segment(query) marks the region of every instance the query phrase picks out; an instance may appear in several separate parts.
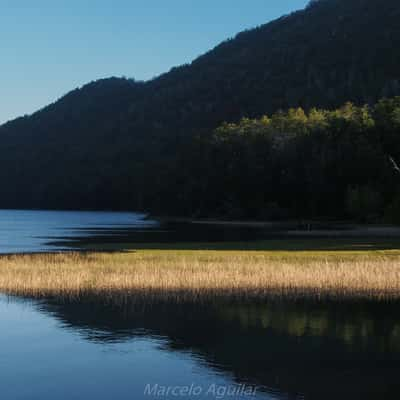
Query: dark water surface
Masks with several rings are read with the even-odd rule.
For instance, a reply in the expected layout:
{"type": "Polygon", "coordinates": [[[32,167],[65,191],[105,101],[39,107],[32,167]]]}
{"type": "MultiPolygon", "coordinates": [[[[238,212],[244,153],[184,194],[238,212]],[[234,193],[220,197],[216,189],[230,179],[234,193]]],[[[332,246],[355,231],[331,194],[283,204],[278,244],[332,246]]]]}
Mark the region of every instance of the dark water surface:
{"type": "Polygon", "coordinates": [[[151,243],[160,244],[183,242],[205,242],[250,241],[265,237],[265,230],[243,227],[228,227],[221,225],[208,225],[172,222],[161,223],[150,219],[144,214],[125,212],[98,212],[64,211],[10,210],[0,210],[0,253],[25,253],[80,250],[121,250],[134,248],[138,245],[151,243]]]}
{"type": "Polygon", "coordinates": [[[14,253],[68,250],[74,249],[70,242],[76,237],[96,237],[97,234],[127,228],[138,231],[142,229],[147,230],[158,227],[158,222],[146,220],[144,214],[121,212],[95,212],[61,211],[5,210],[0,210],[0,253],[14,253]],[[55,245],[50,243],[58,241],[55,245]]]}
{"type": "Polygon", "coordinates": [[[13,210],[0,210],[0,254],[11,253],[25,253],[78,250],[129,250],[139,248],[144,245],[160,245],[194,243],[250,242],[260,239],[275,237],[275,231],[269,227],[260,228],[241,226],[227,226],[223,224],[207,224],[171,221],[163,222],[152,220],[144,214],[125,212],[101,212],[63,211],[13,210]]]}
{"type": "Polygon", "coordinates": [[[135,400],[155,398],[248,399],[398,399],[400,395],[400,322],[398,305],[358,304],[265,303],[240,305],[221,301],[210,304],[185,304],[147,303],[133,300],[123,304],[113,304],[100,298],[91,298],[77,302],[37,301],[0,297],[0,396],[1,400],[38,399],[131,399],[135,400]],[[178,396],[154,395],[154,386],[158,384],[158,390],[196,387],[199,392],[178,396]],[[147,384],[153,392],[145,394],[147,384]]]}
{"type": "Polygon", "coordinates": [[[355,235],[351,230],[340,228],[340,237],[337,236],[336,224],[314,223],[314,232],[306,232],[304,226],[297,221],[254,224],[236,224],[212,222],[195,222],[171,220],[158,222],[149,218],[144,214],[125,212],[38,211],[26,210],[0,210],[0,254],[84,250],[109,251],[135,250],[145,248],[193,249],[274,250],[354,250],[377,249],[400,249],[400,229],[390,236],[373,233],[355,235]]]}

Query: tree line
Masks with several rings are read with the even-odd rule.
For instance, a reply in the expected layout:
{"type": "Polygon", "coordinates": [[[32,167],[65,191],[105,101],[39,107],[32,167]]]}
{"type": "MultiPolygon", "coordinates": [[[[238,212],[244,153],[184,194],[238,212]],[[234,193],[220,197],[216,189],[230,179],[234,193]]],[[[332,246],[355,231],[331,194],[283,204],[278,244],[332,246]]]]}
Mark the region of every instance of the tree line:
{"type": "Polygon", "coordinates": [[[160,172],[163,184],[151,198],[161,200],[152,205],[161,212],[210,217],[279,219],[292,218],[308,218],[351,219],[363,222],[385,221],[400,222],[400,173],[396,160],[400,161],[400,96],[392,99],[383,99],[373,106],[357,106],[349,102],[334,111],[314,108],[306,111],[301,108],[294,108],[255,119],[243,118],[239,123],[225,123],[208,134],[198,135],[183,146],[174,164],[160,172]]]}

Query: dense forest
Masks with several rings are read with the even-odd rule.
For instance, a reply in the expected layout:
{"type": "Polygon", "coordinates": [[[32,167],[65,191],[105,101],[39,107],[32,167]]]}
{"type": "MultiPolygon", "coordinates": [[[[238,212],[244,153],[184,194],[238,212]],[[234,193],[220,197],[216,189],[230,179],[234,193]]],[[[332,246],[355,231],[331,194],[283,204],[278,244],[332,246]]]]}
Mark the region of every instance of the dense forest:
{"type": "Polygon", "coordinates": [[[393,97],[400,94],[400,3],[396,0],[323,0],[311,2],[307,8],[257,28],[238,34],[192,62],[146,82],[117,78],[100,80],[73,91],[44,109],[0,126],[0,208],[114,209],[147,210],[154,213],[245,218],[282,218],[295,216],[381,218],[395,214],[398,179],[390,159],[400,160],[398,133],[398,100],[393,97]],[[355,104],[342,107],[348,100],[355,104]],[[378,102],[383,98],[395,99],[378,102]]]}
{"type": "MultiPolygon", "coordinates": [[[[301,108],[296,108],[255,119],[244,118],[238,123],[224,123],[209,135],[199,136],[190,143],[180,157],[171,176],[164,176],[165,188],[158,198],[169,198],[168,210],[174,204],[174,212],[200,216],[222,216],[230,218],[251,218],[276,219],[300,217],[305,218],[335,218],[357,220],[361,222],[388,221],[400,223],[400,170],[396,162],[400,160],[400,97],[382,100],[373,106],[356,106],[349,102],[334,111],[313,108],[306,112],[301,108]]],[[[161,201],[158,207],[162,210],[164,205],[161,201]]]]}

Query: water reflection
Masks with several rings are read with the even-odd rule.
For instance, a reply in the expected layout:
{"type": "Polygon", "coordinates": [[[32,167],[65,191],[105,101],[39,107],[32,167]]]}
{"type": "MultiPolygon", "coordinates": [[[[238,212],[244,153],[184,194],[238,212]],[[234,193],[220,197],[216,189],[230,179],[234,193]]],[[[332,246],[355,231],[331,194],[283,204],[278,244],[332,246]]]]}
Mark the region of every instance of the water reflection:
{"type": "Polygon", "coordinates": [[[77,331],[88,341],[102,345],[109,343],[124,343],[136,338],[150,338],[162,340],[163,350],[189,355],[215,373],[233,377],[237,383],[247,383],[260,386],[265,392],[280,398],[332,399],[383,399],[398,398],[400,394],[398,375],[400,371],[400,320],[398,314],[398,304],[313,304],[307,303],[287,304],[274,302],[266,304],[236,304],[221,302],[210,304],[168,304],[164,303],[144,304],[134,300],[118,305],[100,299],[93,298],[78,302],[66,302],[46,301],[39,305],[41,312],[52,315],[66,329],[77,331]]]}

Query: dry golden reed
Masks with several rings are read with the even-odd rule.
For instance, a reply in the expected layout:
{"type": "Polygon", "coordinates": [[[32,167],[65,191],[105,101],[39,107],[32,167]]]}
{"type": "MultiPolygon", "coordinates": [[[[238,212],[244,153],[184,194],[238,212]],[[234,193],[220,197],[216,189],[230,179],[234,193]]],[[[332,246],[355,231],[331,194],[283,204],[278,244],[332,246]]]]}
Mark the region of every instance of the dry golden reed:
{"type": "Polygon", "coordinates": [[[381,300],[400,299],[400,257],[399,253],[327,253],[287,252],[277,253],[271,252],[185,251],[140,251],[129,253],[86,253],[0,256],[0,292],[6,294],[39,297],[77,298],[90,294],[108,297],[119,296],[160,296],[164,298],[187,300],[198,300],[223,296],[239,298],[267,298],[273,296],[293,298],[342,299],[353,298],[381,300]]]}

